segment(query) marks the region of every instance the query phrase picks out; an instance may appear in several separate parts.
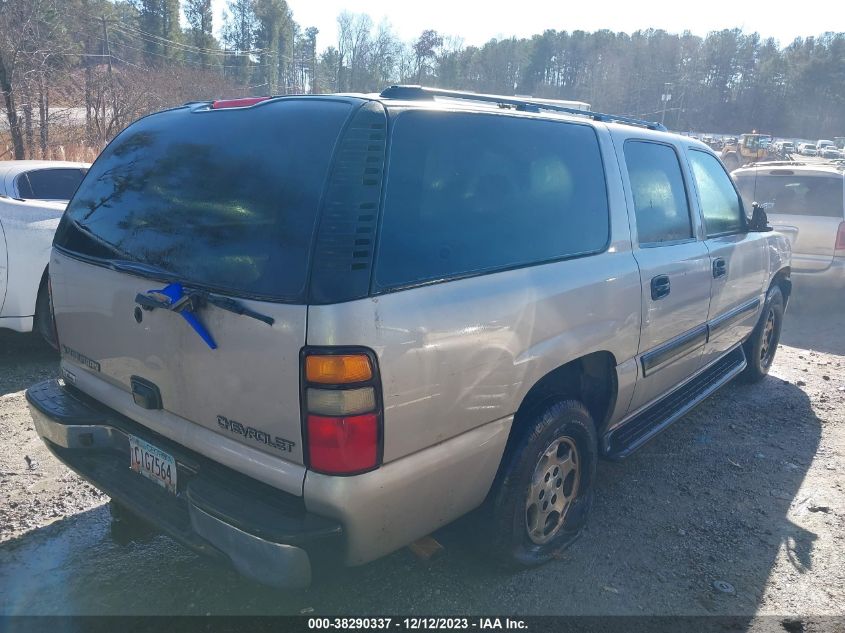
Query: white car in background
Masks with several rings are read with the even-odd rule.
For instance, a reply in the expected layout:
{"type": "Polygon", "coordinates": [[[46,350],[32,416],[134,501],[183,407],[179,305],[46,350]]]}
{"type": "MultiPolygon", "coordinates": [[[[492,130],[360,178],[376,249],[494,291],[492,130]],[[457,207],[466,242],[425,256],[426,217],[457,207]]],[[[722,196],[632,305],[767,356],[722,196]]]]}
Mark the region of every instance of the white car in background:
{"type": "Polygon", "coordinates": [[[0,161],[0,327],[22,332],[38,331],[50,342],[54,339],[47,285],[47,269],[54,233],[67,204],[90,166],[86,163],[55,161],[21,161],[0,161]]]}

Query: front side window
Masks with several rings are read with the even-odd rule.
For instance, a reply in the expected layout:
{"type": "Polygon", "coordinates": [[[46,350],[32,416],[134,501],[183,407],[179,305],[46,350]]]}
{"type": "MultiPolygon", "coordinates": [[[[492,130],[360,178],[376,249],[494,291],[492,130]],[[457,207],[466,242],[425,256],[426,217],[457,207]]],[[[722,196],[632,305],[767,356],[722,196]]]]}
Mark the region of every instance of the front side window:
{"type": "Polygon", "coordinates": [[[713,156],[702,151],[690,150],[689,155],[692,172],[696,187],[708,237],[742,231],[744,227],[742,205],[730,179],[719,160],[713,156]]]}
{"type": "Polygon", "coordinates": [[[677,154],[671,146],[645,141],[627,141],[623,147],[634,203],[639,244],[644,245],[654,245],[693,238],[693,231],[683,177],[677,154]]]}
{"type": "Polygon", "coordinates": [[[604,250],[609,238],[609,217],[605,178],[596,134],[590,126],[502,115],[437,112],[406,112],[397,117],[392,139],[376,275],[376,288],[384,290],[435,280],[565,258],[604,250]]]}

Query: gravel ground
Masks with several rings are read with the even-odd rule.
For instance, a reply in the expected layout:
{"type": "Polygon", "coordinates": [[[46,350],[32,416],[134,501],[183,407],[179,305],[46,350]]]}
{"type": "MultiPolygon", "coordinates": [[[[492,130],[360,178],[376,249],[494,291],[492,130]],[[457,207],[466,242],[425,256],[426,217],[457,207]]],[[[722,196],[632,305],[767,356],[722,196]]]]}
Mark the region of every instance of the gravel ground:
{"type": "Polygon", "coordinates": [[[306,592],[281,592],[250,583],[224,567],[193,555],[160,534],[126,543],[112,529],[105,497],[57,463],[37,440],[22,391],[27,385],[56,373],[56,357],[32,337],[0,333],[0,566],[0,614],[117,614],[121,613],[252,614],[301,613],[328,614],[425,613],[723,615],[845,615],[845,492],[842,474],[845,467],[845,319],[841,305],[812,314],[791,308],[772,375],[758,385],[730,384],[628,460],[599,466],[595,512],[583,537],[557,561],[534,570],[507,575],[490,567],[473,539],[471,521],[459,521],[435,534],[446,550],[432,562],[420,562],[407,549],[360,568],[333,570],[306,592]]]}
{"type": "Polygon", "coordinates": [[[26,405],[24,389],[34,383],[57,375],[57,354],[35,335],[24,335],[0,329],[0,438],[0,543],[49,524],[56,520],[105,503],[109,499],[62,465],[48,452],[36,433],[26,405]]]}

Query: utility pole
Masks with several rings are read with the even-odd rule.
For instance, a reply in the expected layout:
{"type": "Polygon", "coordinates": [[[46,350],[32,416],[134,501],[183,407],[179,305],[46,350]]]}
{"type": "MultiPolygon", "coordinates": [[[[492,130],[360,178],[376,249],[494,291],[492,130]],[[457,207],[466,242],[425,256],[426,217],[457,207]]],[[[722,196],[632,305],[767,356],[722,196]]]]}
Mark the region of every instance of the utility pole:
{"type": "Polygon", "coordinates": [[[111,78],[112,72],[112,68],[110,48],[106,19],[104,15],[101,16],[102,24],[103,34],[105,45],[106,53],[108,57],[108,73],[111,78]]]}
{"type": "MultiPolygon", "coordinates": [[[[106,19],[104,15],[100,16],[102,21],[103,37],[106,51],[109,81],[112,100],[112,117],[115,118],[117,109],[116,104],[116,97],[114,87],[114,81],[112,67],[112,61],[106,19]]],[[[103,144],[107,139],[106,110],[105,97],[103,100],[103,144]]]]}
{"type": "Polygon", "coordinates": [[[665,124],[664,123],[667,106],[672,97],[670,91],[673,85],[667,81],[664,85],[664,92],[661,96],[661,100],[663,104],[661,116],[661,125],[665,124]]]}

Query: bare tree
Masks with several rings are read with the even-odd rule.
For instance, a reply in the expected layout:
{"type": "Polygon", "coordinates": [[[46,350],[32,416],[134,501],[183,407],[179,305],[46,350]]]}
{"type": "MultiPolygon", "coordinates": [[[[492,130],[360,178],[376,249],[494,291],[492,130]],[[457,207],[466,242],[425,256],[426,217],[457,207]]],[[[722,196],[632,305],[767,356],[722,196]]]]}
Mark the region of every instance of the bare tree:
{"type": "Polygon", "coordinates": [[[337,16],[338,29],[337,66],[335,84],[338,91],[343,91],[348,90],[348,85],[344,63],[349,55],[352,47],[353,35],[353,21],[354,17],[351,13],[344,11],[337,16]]]}
{"type": "Polygon", "coordinates": [[[349,81],[351,90],[361,90],[364,77],[366,73],[371,50],[371,32],[374,24],[368,14],[356,14],[352,22],[351,43],[349,61],[350,74],[349,81]]]}
{"type": "Polygon", "coordinates": [[[3,94],[4,104],[8,121],[15,159],[25,159],[24,133],[18,111],[18,94],[16,87],[20,80],[20,76],[25,72],[26,54],[30,25],[36,14],[37,2],[30,3],[23,0],[5,0],[0,13],[0,88],[3,94]]]}

